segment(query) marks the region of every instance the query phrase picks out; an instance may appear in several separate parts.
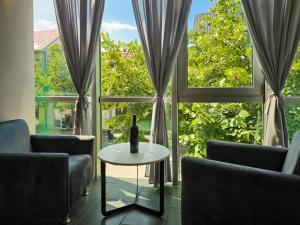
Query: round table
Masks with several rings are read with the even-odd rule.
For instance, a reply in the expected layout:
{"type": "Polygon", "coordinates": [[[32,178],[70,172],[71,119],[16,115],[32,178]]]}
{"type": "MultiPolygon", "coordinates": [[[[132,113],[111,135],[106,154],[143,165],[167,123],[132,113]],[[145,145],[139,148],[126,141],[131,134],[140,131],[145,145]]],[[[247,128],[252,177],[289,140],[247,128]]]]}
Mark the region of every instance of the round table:
{"type": "MultiPolygon", "coordinates": [[[[130,208],[137,208],[150,213],[157,215],[162,216],[164,212],[164,160],[169,157],[169,149],[161,145],[152,143],[140,142],[139,145],[139,153],[130,153],[130,143],[123,143],[110,145],[100,150],[98,156],[100,160],[101,164],[101,210],[103,215],[106,216],[120,212],[121,212],[130,208]],[[128,205],[108,211],[106,209],[106,163],[117,165],[126,166],[136,166],[150,164],[155,163],[159,163],[160,171],[160,207],[159,211],[154,210],[137,204],[136,202],[138,198],[138,190],[136,194],[136,201],[132,204],[128,205]]],[[[137,191],[138,189],[138,182],[137,183],[137,191]]]]}

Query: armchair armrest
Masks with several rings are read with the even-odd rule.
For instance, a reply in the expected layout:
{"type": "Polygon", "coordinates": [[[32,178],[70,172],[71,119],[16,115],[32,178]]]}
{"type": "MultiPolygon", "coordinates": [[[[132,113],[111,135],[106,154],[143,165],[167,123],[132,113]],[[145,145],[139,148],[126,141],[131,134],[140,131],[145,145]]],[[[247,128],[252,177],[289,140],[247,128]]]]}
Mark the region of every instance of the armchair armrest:
{"type": "Polygon", "coordinates": [[[94,153],[93,146],[94,140],[94,136],[66,136],[68,135],[62,136],[57,136],[37,135],[31,135],[31,142],[33,149],[33,151],[38,152],[45,152],[68,153],[69,155],[88,154],[92,156],[94,156],[93,151],[94,153]]]}
{"type": "Polygon", "coordinates": [[[94,179],[97,175],[97,159],[96,152],[94,148],[94,136],[82,135],[77,136],[73,135],[56,136],[42,135],[31,135],[31,141],[32,147],[34,152],[41,152],[50,153],[48,152],[57,153],[67,153],[71,155],[87,154],[91,156],[92,160],[92,176],[94,179]]]}
{"type": "Polygon", "coordinates": [[[225,162],[247,166],[265,169],[277,171],[281,171],[283,166],[284,162],[288,149],[286,148],[281,148],[269,146],[265,146],[252,144],[248,144],[236,143],[220,141],[207,141],[207,159],[215,160],[225,162]]]}
{"type": "Polygon", "coordinates": [[[289,175],[278,172],[244,166],[209,160],[204,160],[188,157],[182,159],[182,225],[203,224],[238,224],[249,225],[260,224],[264,225],[271,224],[285,224],[294,225],[299,224],[300,218],[299,210],[300,206],[300,177],[293,175],[289,175]]]}
{"type": "Polygon", "coordinates": [[[49,154],[41,153],[0,153],[0,218],[10,218],[29,217],[33,216],[40,217],[50,217],[63,218],[68,214],[70,209],[69,190],[68,155],[61,153],[53,153],[49,154]]]}

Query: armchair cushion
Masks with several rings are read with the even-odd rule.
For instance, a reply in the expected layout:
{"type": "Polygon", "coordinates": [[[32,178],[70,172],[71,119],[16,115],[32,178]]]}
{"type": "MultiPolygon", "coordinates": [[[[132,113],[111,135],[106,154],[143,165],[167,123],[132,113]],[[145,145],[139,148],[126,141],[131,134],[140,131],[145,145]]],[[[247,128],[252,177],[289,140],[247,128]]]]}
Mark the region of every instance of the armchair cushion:
{"type": "Polygon", "coordinates": [[[31,148],[29,131],[26,122],[23,120],[14,120],[12,121],[0,122],[0,153],[10,152],[11,153],[22,153],[20,152],[27,153],[32,152],[32,148],[31,148]]]}
{"type": "Polygon", "coordinates": [[[293,137],[290,149],[289,149],[283,166],[282,171],[283,173],[300,175],[300,132],[296,132],[293,137]]]}

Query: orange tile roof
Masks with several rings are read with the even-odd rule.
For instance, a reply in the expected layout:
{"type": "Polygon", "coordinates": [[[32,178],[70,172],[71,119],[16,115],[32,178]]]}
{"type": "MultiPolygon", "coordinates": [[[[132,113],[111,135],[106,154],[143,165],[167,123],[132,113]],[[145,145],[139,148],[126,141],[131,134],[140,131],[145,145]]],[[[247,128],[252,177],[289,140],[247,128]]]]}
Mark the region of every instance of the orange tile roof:
{"type": "Polygon", "coordinates": [[[58,40],[59,40],[59,32],[56,28],[56,30],[46,30],[34,31],[34,50],[41,50],[46,48],[51,44],[58,40]]]}

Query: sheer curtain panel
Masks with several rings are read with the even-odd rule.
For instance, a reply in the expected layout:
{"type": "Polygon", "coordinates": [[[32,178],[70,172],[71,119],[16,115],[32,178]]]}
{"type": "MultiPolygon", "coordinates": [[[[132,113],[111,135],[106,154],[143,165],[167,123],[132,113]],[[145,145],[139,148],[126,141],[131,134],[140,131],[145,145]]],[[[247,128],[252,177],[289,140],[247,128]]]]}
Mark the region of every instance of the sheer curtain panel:
{"type": "MultiPolygon", "coordinates": [[[[168,138],[166,122],[166,117],[164,95],[173,72],[176,60],[183,37],[192,0],[132,0],[132,2],[138,30],[143,48],[146,61],[152,84],[156,93],[156,95],[153,101],[153,108],[151,130],[151,134],[152,142],[166,146],[168,146],[168,138]]],[[[155,164],[148,167],[146,173],[149,177],[149,181],[156,186],[159,180],[159,165],[155,164]]],[[[166,181],[171,181],[170,160],[167,160],[165,170],[165,175],[166,181]]]]}
{"type": "Polygon", "coordinates": [[[60,34],[61,41],[64,49],[65,56],[70,74],[75,88],[78,94],[78,98],[76,102],[75,124],[74,131],[75,134],[87,134],[87,127],[88,101],[86,96],[91,84],[93,74],[95,74],[95,54],[97,47],[97,43],[99,39],[100,30],[104,8],[105,0],[54,0],[57,22],[60,34]]]}
{"type": "Polygon", "coordinates": [[[300,34],[300,0],[242,0],[250,34],[253,44],[255,53],[261,66],[262,73],[268,84],[271,88],[273,93],[270,95],[266,105],[266,114],[264,142],[267,145],[288,147],[288,136],[286,120],[284,110],[284,99],[282,95],[282,90],[286,81],[297,50],[300,34]]]}

